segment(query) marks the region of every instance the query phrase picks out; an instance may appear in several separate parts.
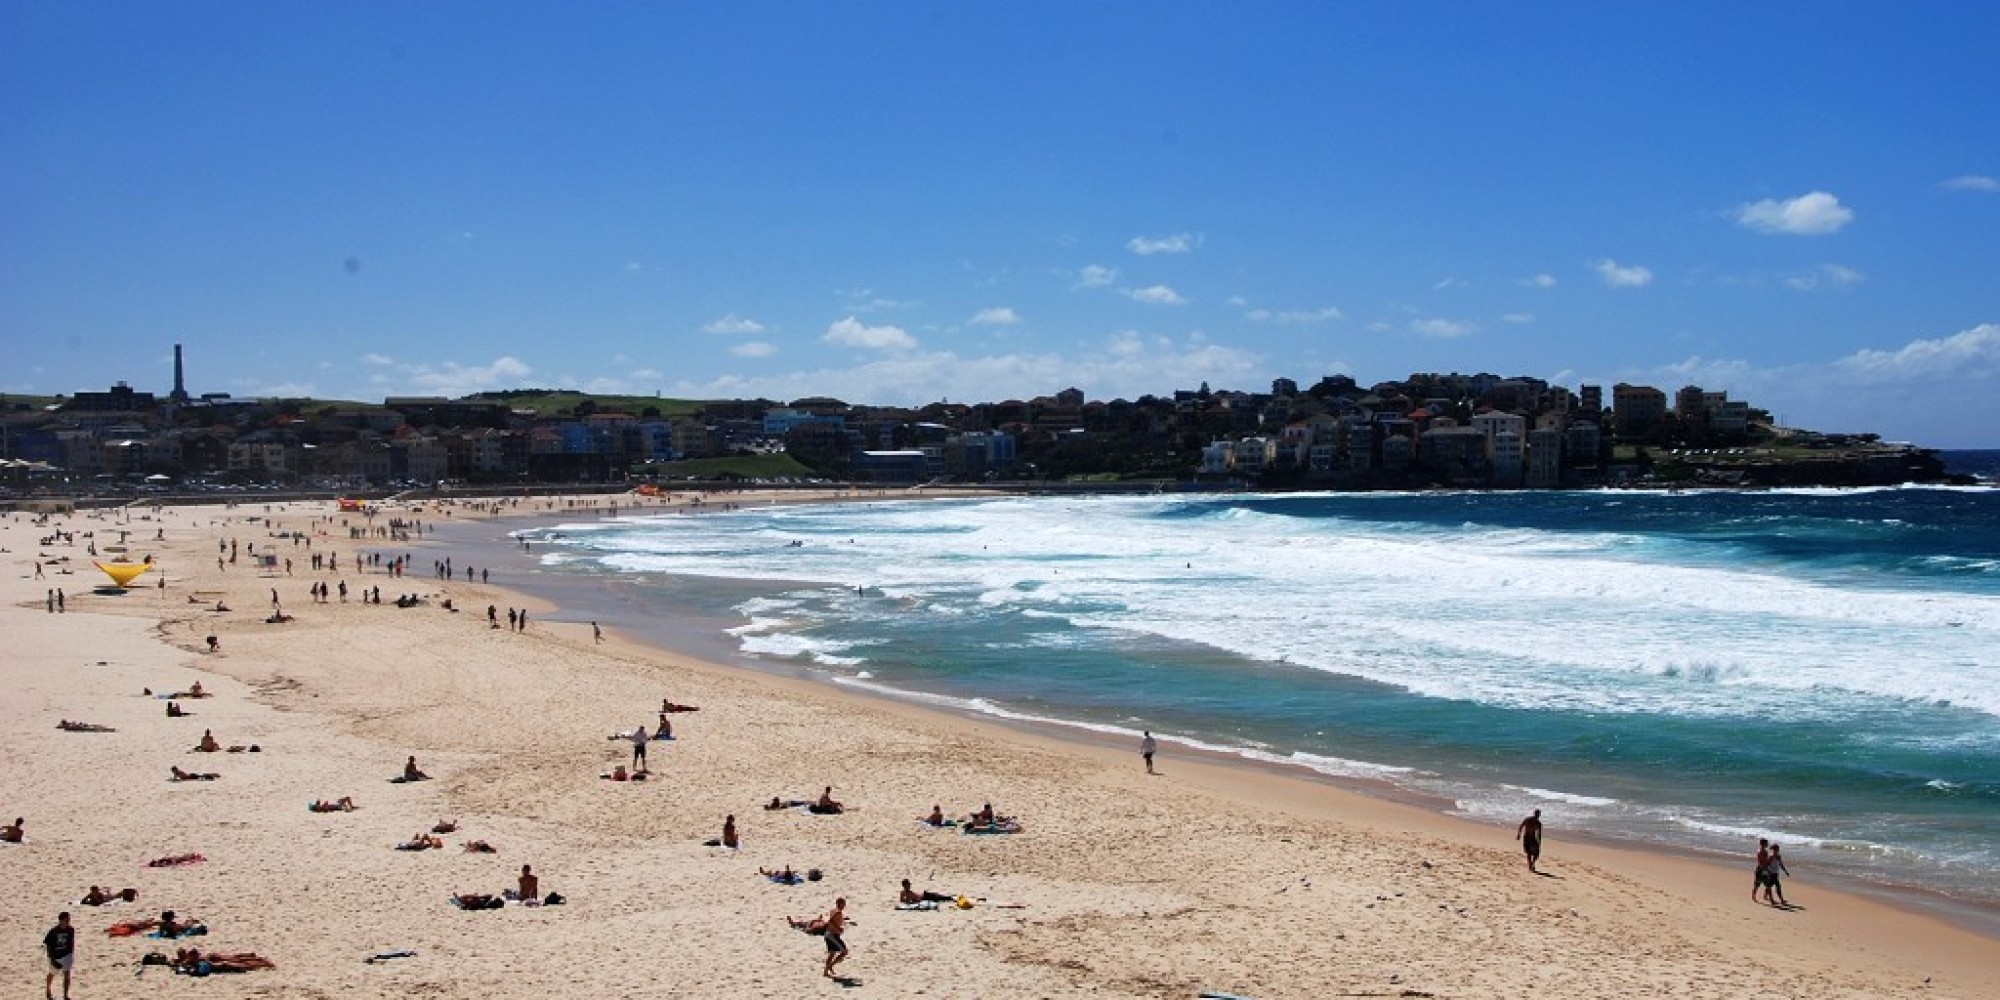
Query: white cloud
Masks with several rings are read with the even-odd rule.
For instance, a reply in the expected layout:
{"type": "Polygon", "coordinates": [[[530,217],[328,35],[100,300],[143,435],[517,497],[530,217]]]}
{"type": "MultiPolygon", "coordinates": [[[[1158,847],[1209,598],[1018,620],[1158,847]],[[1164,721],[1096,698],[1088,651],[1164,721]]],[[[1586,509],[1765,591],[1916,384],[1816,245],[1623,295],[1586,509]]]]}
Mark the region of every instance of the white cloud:
{"type": "Polygon", "coordinates": [[[1825,235],[1836,232],[1853,220],[1854,212],[1839,203],[1838,198],[1828,192],[1815,191],[1789,200],[1766,199],[1741,206],[1736,213],[1736,221],[1747,228],[1766,234],[1825,235]]]}
{"type": "Polygon", "coordinates": [[[1187,232],[1181,232],[1158,238],[1135,237],[1127,243],[1127,247],[1131,252],[1141,255],[1170,254],[1188,253],[1198,248],[1204,239],[1201,235],[1187,232]]]}
{"type": "Polygon", "coordinates": [[[903,329],[892,325],[870,327],[861,323],[852,315],[830,325],[822,339],[828,343],[874,350],[909,350],[917,347],[917,341],[903,329]]]}
{"type": "Polygon", "coordinates": [[[1990,445],[1987,429],[2000,422],[2000,324],[1986,323],[1944,337],[1914,339],[1895,349],[1864,348],[1831,361],[1758,368],[1743,360],[1693,358],[1654,370],[1649,376],[1666,385],[1696,384],[1729,391],[1731,396],[1771,412],[1782,425],[1823,431],[1878,432],[1891,439],[1910,440],[1936,447],[1976,448],[1990,445]],[[1954,400],[1951,406],[1937,406],[1938,399],[1954,400]]]}
{"type": "Polygon", "coordinates": [[[1339,309],[1330,306],[1316,309],[1274,311],[1262,308],[1251,310],[1245,314],[1245,318],[1254,322],[1266,322],[1291,326],[1315,325],[1337,321],[1345,318],[1339,309]]]}
{"type": "Polygon", "coordinates": [[[758,335],[767,332],[767,326],[752,319],[731,312],[703,326],[702,331],[709,334],[732,335],[758,335]]]}
{"type": "Polygon", "coordinates": [[[1589,265],[1606,285],[1613,288],[1642,287],[1652,283],[1654,276],[1650,270],[1642,266],[1621,266],[1614,260],[1607,258],[1593,263],[1589,265]]]}
{"type": "Polygon", "coordinates": [[[823,395],[887,405],[918,405],[942,398],[966,401],[1034,397],[1071,384],[1084,388],[1093,398],[1135,397],[1208,382],[1220,385],[1267,385],[1270,376],[1262,370],[1263,358],[1244,350],[1214,343],[1196,332],[1175,338],[1125,331],[1061,352],[968,356],[946,351],[911,351],[874,358],[852,368],[805,370],[757,377],[734,375],[664,387],[668,395],[686,398],[788,398],[823,395]]]}
{"type": "Polygon", "coordinates": [[[263,383],[253,380],[243,379],[234,383],[246,387],[245,395],[261,398],[315,398],[317,394],[316,384],[308,382],[263,383]]]}
{"type": "Polygon", "coordinates": [[[1788,276],[1783,280],[1786,287],[1801,291],[1812,291],[1824,288],[1839,290],[1865,281],[1865,275],[1857,270],[1837,264],[1827,263],[1809,271],[1788,276]]]}
{"type": "Polygon", "coordinates": [[[752,341],[735,345],[730,350],[731,354],[739,357],[754,358],[762,358],[771,356],[777,353],[777,348],[768,342],[752,341]]]}
{"type": "Polygon", "coordinates": [[[662,373],[656,369],[648,368],[639,368],[630,372],[630,377],[636,379],[652,381],[657,381],[662,377],[662,373]]]}
{"type": "Polygon", "coordinates": [[[1226,304],[1230,306],[1240,308],[1248,305],[1248,301],[1244,296],[1238,295],[1232,295],[1226,300],[1226,304]]]}
{"type": "Polygon", "coordinates": [[[1505,314],[1501,318],[1501,322],[1512,324],[1528,324],[1534,322],[1534,317],[1532,313],[1518,312],[1505,314]]]}
{"type": "Polygon", "coordinates": [[[502,356],[487,364],[466,366],[449,360],[436,365],[423,363],[395,365],[393,372],[378,373],[370,378],[370,383],[383,389],[386,395],[424,395],[454,398],[480,391],[521,387],[533,369],[513,356],[502,356]]]}
{"type": "Polygon", "coordinates": [[[1525,286],[1544,289],[1555,287],[1558,280],[1553,276],[1546,273],[1539,273],[1531,277],[1522,279],[1520,283],[1525,286]]]}
{"type": "Polygon", "coordinates": [[[1019,315],[1010,307],[994,307],[980,310],[968,321],[970,325],[1006,326],[1017,325],[1020,321],[1019,315]]]}
{"type": "Polygon", "coordinates": [[[1448,320],[1439,318],[1412,320],[1409,326],[1410,332],[1426,337],[1444,339],[1464,337],[1476,332],[1477,326],[1468,322],[1448,320]]]}
{"type": "Polygon", "coordinates": [[[1094,264],[1083,267],[1079,273],[1078,281],[1074,287],[1079,288],[1088,288],[1103,287],[1111,284],[1117,280],[1119,273],[1117,269],[1094,264]]]}
{"type": "Polygon", "coordinates": [[[1155,285],[1144,288],[1129,290],[1124,293],[1136,301],[1148,304],[1180,306],[1188,304],[1188,300],[1166,285],[1155,285]]]}
{"type": "Polygon", "coordinates": [[[1869,381],[1926,380],[1947,377],[1956,379],[1993,377],[2000,374],[2000,324],[1987,323],[1944,338],[1914,340],[1896,351],[1862,350],[1839,360],[1835,367],[1844,373],[1869,381]]]}
{"type": "Polygon", "coordinates": [[[1447,277],[1435,283],[1432,287],[1432,291],[1443,291],[1460,287],[1465,287],[1466,283],[1461,279],[1454,277],[1447,277]]]}
{"type": "Polygon", "coordinates": [[[2000,193],[2000,179],[1983,175],[1963,175],[1940,182],[1937,187],[1951,191],[1968,191],[1982,193],[2000,193]]]}
{"type": "Polygon", "coordinates": [[[361,356],[359,360],[365,364],[380,366],[385,366],[394,364],[393,359],[388,356],[376,353],[368,353],[361,356]]]}

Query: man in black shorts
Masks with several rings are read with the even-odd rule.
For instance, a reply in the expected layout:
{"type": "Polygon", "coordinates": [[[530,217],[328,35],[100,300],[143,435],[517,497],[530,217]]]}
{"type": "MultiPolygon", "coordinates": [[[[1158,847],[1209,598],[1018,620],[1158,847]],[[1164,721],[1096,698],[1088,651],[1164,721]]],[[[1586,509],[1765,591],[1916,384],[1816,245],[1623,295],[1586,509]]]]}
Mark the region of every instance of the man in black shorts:
{"type": "Polygon", "coordinates": [[[1531,816],[1523,820],[1517,829],[1517,839],[1522,842],[1530,871],[1538,873],[1536,868],[1541,850],[1542,826],[1540,809],[1536,809],[1531,816]]]}
{"type": "Polygon", "coordinates": [[[45,995],[53,1000],[53,985],[56,974],[60,972],[63,984],[63,1000],[69,1000],[74,951],[75,932],[71,925],[69,912],[61,912],[57,919],[57,924],[45,934],[44,945],[50,965],[45,982],[45,995]]]}
{"type": "Polygon", "coordinates": [[[849,951],[841,936],[845,926],[844,897],[836,898],[835,906],[827,915],[824,921],[824,936],[827,953],[822,975],[830,978],[834,977],[834,967],[848,956],[849,951]]]}

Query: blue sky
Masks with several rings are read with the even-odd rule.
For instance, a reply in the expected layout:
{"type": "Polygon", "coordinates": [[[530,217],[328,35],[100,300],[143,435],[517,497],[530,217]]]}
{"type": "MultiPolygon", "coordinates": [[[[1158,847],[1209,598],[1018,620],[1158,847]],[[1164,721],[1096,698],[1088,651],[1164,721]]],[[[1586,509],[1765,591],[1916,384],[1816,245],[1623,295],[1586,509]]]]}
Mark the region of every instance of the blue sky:
{"type": "Polygon", "coordinates": [[[1802,427],[1871,431],[1947,448],[2000,445],[2000,4],[1450,3],[1081,4],[19,3],[0,9],[0,392],[169,387],[171,343],[186,344],[191,390],[361,399],[530,386],[703,397],[830,395],[873,404],[1026,397],[1077,386],[1096,399],[1348,373],[1365,383],[1439,370],[1725,389],[1802,427]]]}

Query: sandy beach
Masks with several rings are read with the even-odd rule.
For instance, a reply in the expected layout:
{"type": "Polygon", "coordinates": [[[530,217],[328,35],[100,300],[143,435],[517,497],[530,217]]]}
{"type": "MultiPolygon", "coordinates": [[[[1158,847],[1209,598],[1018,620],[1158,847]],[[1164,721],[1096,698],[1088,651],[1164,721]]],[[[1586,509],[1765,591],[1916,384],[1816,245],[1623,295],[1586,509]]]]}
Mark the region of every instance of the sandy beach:
{"type": "MultiPolygon", "coordinates": [[[[1511,831],[1265,769],[1191,756],[1165,745],[1154,777],[1131,748],[1086,745],[636,644],[505,589],[513,551],[491,553],[492,584],[436,578],[426,542],[348,537],[365,520],[322,503],[0,516],[0,611],[8,638],[0,732],[11,767],[0,781],[0,819],[25,818],[25,844],[0,844],[0,859],[22,895],[0,977],[24,990],[42,981],[41,933],[66,909],[79,929],[74,996],[888,996],[1193,997],[1208,989],[1264,999],[1336,996],[2000,997],[2000,945],[1928,913],[1832,889],[1794,863],[1788,912],[1751,902],[1749,857],[1733,867],[1634,847],[1571,842],[1553,815],[1540,878],[1527,870],[1511,831]],[[265,956],[277,968],[198,980],[138,960],[179,945],[265,956]],[[649,744],[650,781],[600,779],[632,754],[617,732],[654,724],[662,698],[700,707],[672,717],[675,739],[649,744]],[[823,944],[785,921],[825,913],[844,895],[850,922],[844,985],[822,976],[823,944]],[[103,594],[85,546],[114,544],[124,531],[131,554],[157,562],[123,594],[103,594]],[[449,896],[509,889],[526,863],[563,904],[462,911],[449,896]],[[210,934],[180,942],[105,935],[105,927],[168,910],[206,921],[210,934]],[[987,803],[1022,822],[1021,833],[978,837],[917,822],[936,803],[956,817],[987,803]],[[903,879],[972,904],[911,912],[894,906],[903,879]],[[762,808],[771,799],[811,799],[830,785],[843,815],[762,808]],[[439,850],[394,849],[445,818],[457,822],[439,850]],[[77,905],[90,885],[139,890],[134,903],[77,905]],[[160,696],[199,683],[210,693],[171,719],[160,696]],[[203,732],[259,752],[192,753],[203,732]],[[786,866],[822,877],[786,886],[758,873],[786,866]],[[734,814],[741,849],[704,846],[734,814]],[[313,601],[310,586],[346,582],[348,600],[313,601]],[[410,556],[406,577],[355,558],[410,556]],[[412,754],[432,780],[392,784],[412,754]],[[312,813],[308,801],[344,797],[355,812],[312,813]],[[193,852],[202,863],[151,869],[148,860],[193,852]],[[169,767],[219,774],[214,781],[169,781],[169,767]],[[64,732],[61,719],[111,726],[115,732],[64,732]],[[527,608],[527,630],[508,628],[506,610],[527,608]],[[288,621],[270,622],[274,587],[288,621]]],[[[373,518],[443,519],[437,506],[404,505],[373,518]]],[[[634,506],[631,495],[570,503],[634,506]]]]}

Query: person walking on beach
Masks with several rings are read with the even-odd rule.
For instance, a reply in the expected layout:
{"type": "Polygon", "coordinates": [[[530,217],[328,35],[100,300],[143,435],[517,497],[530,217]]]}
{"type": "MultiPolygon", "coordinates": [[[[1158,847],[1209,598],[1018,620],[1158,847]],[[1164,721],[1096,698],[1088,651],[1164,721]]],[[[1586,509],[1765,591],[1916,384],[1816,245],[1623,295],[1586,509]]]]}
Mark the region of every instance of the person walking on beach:
{"type": "Polygon", "coordinates": [[[1757,852],[1751,897],[1753,902],[1757,901],[1761,890],[1765,890],[1767,879],[1766,871],[1769,864],[1770,852],[1769,838],[1759,838],[1759,848],[1757,852]]]}
{"type": "Polygon", "coordinates": [[[1782,858],[1780,844],[1771,844],[1770,854],[1765,869],[1766,903],[1772,902],[1771,898],[1774,893],[1777,901],[1771,905],[1788,908],[1790,904],[1783,894],[1780,873],[1789,876],[1789,871],[1782,858]]]}
{"type": "Polygon", "coordinates": [[[823,968],[823,976],[834,979],[834,967],[850,955],[842,937],[845,925],[845,897],[839,897],[824,919],[824,937],[827,954],[823,968]]]}
{"type": "Polygon", "coordinates": [[[631,735],[633,750],[633,762],[632,767],[635,772],[640,772],[645,770],[646,755],[649,738],[646,728],[642,722],[631,735]]]}
{"type": "Polygon", "coordinates": [[[61,973],[63,989],[62,1000],[69,1000],[74,956],[75,931],[71,924],[69,912],[59,912],[56,925],[46,932],[43,942],[50,966],[45,979],[45,997],[54,1000],[53,985],[57,973],[61,973]]]}
{"type": "Polygon", "coordinates": [[[1537,866],[1541,850],[1542,829],[1541,810],[1536,809],[1531,816],[1524,819],[1517,828],[1517,838],[1522,844],[1530,871],[1539,874],[1537,866]]]}
{"type": "Polygon", "coordinates": [[[592,625],[594,641],[600,645],[603,641],[603,632],[597,621],[592,621],[592,625]]]}
{"type": "Polygon", "coordinates": [[[1156,774],[1154,767],[1154,758],[1157,748],[1157,741],[1149,731],[1144,731],[1140,747],[1140,751],[1148,774],[1156,774]]]}

